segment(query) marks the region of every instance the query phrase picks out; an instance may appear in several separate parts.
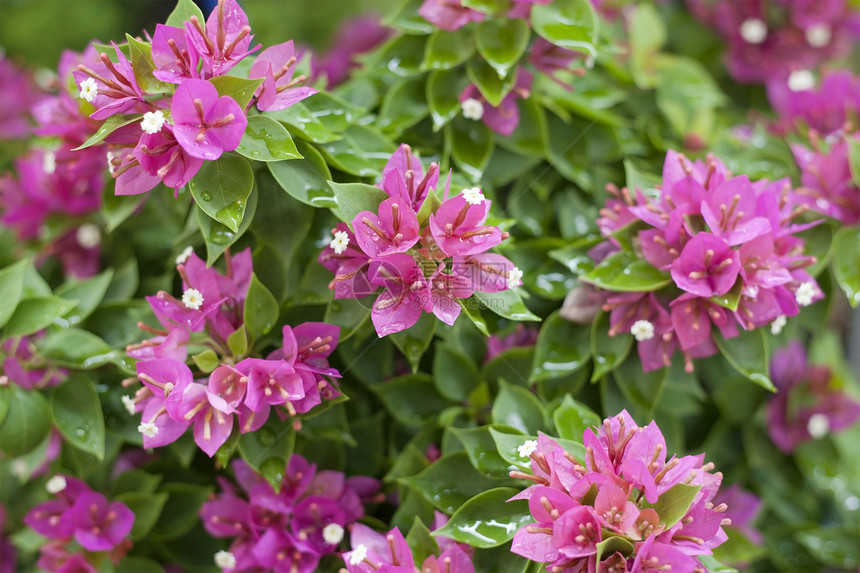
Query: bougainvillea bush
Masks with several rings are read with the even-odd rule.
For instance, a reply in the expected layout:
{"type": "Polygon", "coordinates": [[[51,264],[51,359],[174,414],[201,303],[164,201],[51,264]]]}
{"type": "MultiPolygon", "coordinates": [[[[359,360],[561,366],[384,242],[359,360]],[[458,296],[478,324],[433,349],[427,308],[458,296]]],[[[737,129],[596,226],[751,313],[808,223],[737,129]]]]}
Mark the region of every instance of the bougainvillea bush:
{"type": "Polygon", "coordinates": [[[11,53],[0,59],[0,225],[0,571],[168,572],[199,571],[505,573],[796,571],[857,571],[860,563],[860,390],[849,347],[860,289],[860,5],[852,1],[407,0],[384,15],[345,22],[330,49],[319,52],[290,40],[263,46],[239,1],[222,0],[206,15],[190,0],[181,0],[165,22],[61,55],[56,71],[26,69],[11,53]]]}

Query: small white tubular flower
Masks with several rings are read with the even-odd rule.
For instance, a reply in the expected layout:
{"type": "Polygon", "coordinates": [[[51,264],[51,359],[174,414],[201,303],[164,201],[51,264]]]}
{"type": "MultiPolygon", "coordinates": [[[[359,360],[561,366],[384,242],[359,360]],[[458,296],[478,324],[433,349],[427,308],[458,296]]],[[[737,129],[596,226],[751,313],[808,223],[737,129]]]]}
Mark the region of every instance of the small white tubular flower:
{"type": "Polygon", "coordinates": [[[43,157],[43,169],[45,173],[50,175],[54,173],[56,169],[56,156],[54,152],[50,151],[46,151],[43,157]]]}
{"type": "Polygon", "coordinates": [[[200,291],[190,288],[185,290],[182,297],[182,302],[185,307],[192,310],[198,310],[202,306],[204,299],[200,291]]]}
{"type": "Polygon", "coordinates": [[[106,151],[106,160],[110,175],[114,175],[116,170],[116,166],[113,161],[119,154],[112,151],[106,151]]]}
{"type": "Polygon", "coordinates": [[[520,457],[529,458],[536,450],[538,445],[536,440],[526,440],[522,445],[518,446],[517,450],[520,457]]]}
{"type": "Polygon", "coordinates": [[[762,44],[766,39],[768,34],[768,30],[765,22],[757,18],[748,18],[743,21],[739,29],[739,32],[744,41],[750,44],[762,44]]]}
{"type": "Polygon", "coordinates": [[[158,434],[159,430],[157,426],[152,422],[142,422],[138,427],[138,432],[144,436],[148,438],[154,438],[158,434]]]}
{"type": "Polygon", "coordinates": [[[787,318],[785,315],[781,315],[775,318],[771,324],[771,331],[773,335],[779,335],[787,323],[787,318]]]}
{"type": "Polygon", "coordinates": [[[335,253],[339,255],[343,253],[347,248],[349,244],[349,240],[348,233],[344,231],[335,231],[334,236],[329,245],[335,253]]]}
{"type": "Polygon", "coordinates": [[[634,336],[636,340],[640,342],[652,339],[655,333],[655,327],[650,321],[642,319],[635,322],[630,329],[630,333],[634,336]]]}
{"type": "Polygon", "coordinates": [[[513,289],[519,285],[524,273],[518,267],[514,267],[508,274],[507,279],[507,289],[513,289]]]}
{"type": "Polygon", "coordinates": [[[367,548],[364,544],[360,544],[352,550],[349,556],[349,565],[358,565],[366,559],[367,555],[367,548]]]}
{"type": "Polygon", "coordinates": [[[91,223],[83,223],[77,230],[76,235],[76,239],[80,246],[86,249],[91,249],[96,247],[101,244],[101,233],[98,227],[91,223]]]}
{"type": "Polygon", "coordinates": [[[810,90],[815,87],[815,76],[808,70],[796,70],[789,75],[788,82],[788,86],[790,90],[794,92],[810,90]]]}
{"type": "Polygon", "coordinates": [[[483,105],[479,100],[472,98],[468,98],[461,103],[462,115],[467,119],[478,121],[483,117],[484,111],[483,105]]]}
{"type": "Polygon", "coordinates": [[[175,261],[176,265],[184,264],[188,259],[194,252],[194,251],[192,246],[188,246],[176,257],[175,261]]]}
{"type": "Polygon", "coordinates": [[[805,30],[805,37],[808,44],[812,47],[819,48],[827,46],[830,42],[832,37],[832,31],[830,26],[826,24],[820,23],[811,26],[805,30]]]}
{"type": "Polygon", "coordinates": [[[485,198],[480,188],[475,187],[471,188],[463,189],[462,194],[467,203],[471,205],[480,205],[485,199],[485,198]]]}
{"type": "Polygon", "coordinates": [[[813,284],[809,282],[805,282],[800,285],[795,293],[796,300],[799,305],[804,307],[811,305],[816,294],[816,290],[813,284]]]}
{"type": "Polygon", "coordinates": [[[49,494],[56,494],[66,489],[67,483],[65,477],[61,475],[55,475],[47,481],[45,487],[49,494]]]}
{"type": "Polygon", "coordinates": [[[154,134],[160,132],[166,120],[162,111],[158,110],[154,112],[146,112],[140,124],[142,130],[148,134],[154,134]]]}
{"type": "Polygon", "coordinates": [[[130,415],[134,415],[136,412],[136,406],[135,402],[133,398],[127,395],[122,395],[121,400],[123,405],[130,415]]]}
{"type": "Polygon", "coordinates": [[[330,545],[336,545],[340,543],[344,536],[344,530],[342,526],[336,523],[330,523],[324,527],[322,533],[324,541],[330,545]]]}
{"type": "Polygon", "coordinates": [[[225,569],[235,569],[237,562],[236,558],[232,552],[222,550],[215,553],[214,558],[214,562],[216,566],[225,569]]]}
{"type": "Polygon", "coordinates": [[[98,86],[93,78],[88,78],[83,81],[79,84],[80,92],[80,98],[92,103],[98,94],[98,86]]]}
{"type": "Polygon", "coordinates": [[[827,435],[830,430],[830,423],[828,418],[825,414],[817,413],[811,416],[807,424],[807,431],[813,439],[819,439],[827,435]]]}

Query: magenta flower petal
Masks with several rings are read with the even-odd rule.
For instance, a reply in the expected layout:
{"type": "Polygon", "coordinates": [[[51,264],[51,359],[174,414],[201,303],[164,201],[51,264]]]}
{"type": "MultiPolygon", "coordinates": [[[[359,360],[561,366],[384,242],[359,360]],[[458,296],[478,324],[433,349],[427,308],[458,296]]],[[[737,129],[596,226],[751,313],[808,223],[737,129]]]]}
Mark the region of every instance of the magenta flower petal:
{"type": "Polygon", "coordinates": [[[193,157],[206,160],[217,160],[224,151],[232,151],[238,146],[247,125],[247,119],[243,110],[230,96],[219,97],[216,88],[207,80],[189,79],[180,84],[172,98],[171,113],[174,122],[173,133],[184,151],[193,157]]]}
{"type": "Polygon", "coordinates": [[[704,232],[698,234],[687,243],[677,259],[671,264],[671,275],[677,286],[691,294],[706,297],[727,293],[733,286],[740,270],[740,265],[737,251],[732,250],[721,238],[704,232]]]}

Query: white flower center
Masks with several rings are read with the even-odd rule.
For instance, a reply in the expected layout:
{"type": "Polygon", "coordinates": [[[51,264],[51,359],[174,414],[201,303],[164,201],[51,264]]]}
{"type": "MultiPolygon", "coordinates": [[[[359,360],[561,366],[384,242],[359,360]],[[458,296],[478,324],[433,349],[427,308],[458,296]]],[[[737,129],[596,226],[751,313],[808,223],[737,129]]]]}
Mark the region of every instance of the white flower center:
{"type": "Polygon", "coordinates": [[[815,87],[815,76],[808,70],[798,70],[791,73],[788,79],[788,86],[790,90],[794,92],[810,90],[815,87]]]}
{"type": "Polygon", "coordinates": [[[468,98],[461,103],[462,115],[467,119],[478,121],[482,118],[484,111],[483,105],[479,100],[472,98],[468,98]]]}
{"type": "Polygon", "coordinates": [[[112,151],[106,151],[106,158],[109,171],[110,175],[114,175],[117,166],[113,163],[114,159],[120,156],[120,153],[116,153],[112,151]]]}
{"type": "Polygon", "coordinates": [[[162,111],[158,110],[154,112],[146,112],[140,124],[142,130],[148,134],[154,134],[160,132],[166,120],[162,111]]]}
{"type": "Polygon", "coordinates": [[[784,315],[779,315],[771,324],[771,331],[774,336],[780,334],[787,323],[787,317],[784,315]]]}
{"type": "Polygon", "coordinates": [[[198,310],[202,306],[204,299],[202,295],[197,289],[190,288],[185,290],[182,297],[182,302],[185,307],[192,310],[198,310]]]}
{"type": "Polygon", "coordinates": [[[512,289],[518,286],[523,276],[523,271],[518,268],[519,267],[515,267],[508,272],[507,283],[507,288],[512,289]]]}
{"type": "Polygon", "coordinates": [[[91,249],[96,247],[101,244],[101,233],[98,227],[91,223],[85,223],[79,227],[76,233],[76,239],[80,246],[86,249],[91,249]]]}
{"type": "Polygon", "coordinates": [[[830,43],[832,36],[832,31],[829,25],[821,23],[811,26],[805,30],[805,37],[808,44],[813,47],[818,48],[826,46],[830,43]]]}
{"type": "Polygon", "coordinates": [[[800,285],[795,293],[796,300],[798,304],[805,307],[811,305],[816,294],[816,290],[812,283],[808,282],[805,282],[800,285]]]}
{"type": "Polygon", "coordinates": [[[66,489],[67,483],[65,477],[61,475],[55,475],[47,481],[45,488],[48,492],[52,494],[56,494],[66,489]]]}
{"type": "Polygon", "coordinates": [[[631,327],[630,332],[638,342],[649,340],[653,338],[655,333],[655,329],[653,323],[643,319],[635,322],[631,327]]]}
{"type": "Polygon", "coordinates": [[[152,422],[143,422],[138,427],[138,431],[144,436],[148,438],[154,438],[159,432],[158,427],[152,422]]]}
{"type": "Polygon", "coordinates": [[[56,156],[54,152],[50,151],[46,151],[43,157],[43,169],[45,173],[50,175],[54,173],[56,169],[56,156]]]}
{"type": "Polygon", "coordinates": [[[828,418],[825,414],[817,413],[811,416],[807,424],[807,431],[813,439],[819,439],[827,435],[830,429],[830,423],[828,418]]]}
{"type": "Polygon", "coordinates": [[[358,565],[366,559],[367,555],[367,548],[364,544],[360,544],[349,554],[349,565],[358,565]]]}
{"type": "Polygon", "coordinates": [[[88,78],[83,81],[79,84],[80,92],[80,98],[92,103],[98,94],[98,86],[93,78],[88,78]]]}
{"type": "Polygon", "coordinates": [[[339,255],[343,253],[347,248],[349,244],[349,240],[348,233],[344,231],[336,231],[333,238],[330,243],[330,247],[334,250],[335,253],[339,255]]]}
{"type": "Polygon", "coordinates": [[[123,395],[121,398],[122,403],[130,415],[134,415],[136,412],[136,406],[135,402],[133,398],[127,395],[123,395]]]}
{"type": "Polygon", "coordinates": [[[175,261],[176,265],[184,264],[188,259],[194,252],[194,251],[192,246],[188,246],[176,257],[175,261]]]}
{"type": "Polygon", "coordinates": [[[467,203],[474,205],[480,205],[485,199],[485,198],[480,188],[475,187],[471,188],[463,189],[462,194],[467,203]]]}
{"type": "Polygon", "coordinates": [[[331,545],[336,545],[340,543],[344,535],[344,530],[342,526],[336,523],[330,523],[323,528],[322,535],[325,542],[331,545]]]}
{"type": "Polygon", "coordinates": [[[520,457],[527,458],[531,456],[536,450],[538,445],[536,440],[526,440],[522,445],[518,446],[517,450],[520,457]]]}
{"type": "Polygon", "coordinates": [[[764,42],[768,34],[768,30],[766,24],[762,20],[755,18],[747,18],[741,25],[739,31],[741,36],[747,43],[754,44],[760,44],[764,42]]]}
{"type": "Polygon", "coordinates": [[[217,552],[214,556],[214,561],[216,566],[225,569],[233,569],[236,567],[237,561],[233,553],[226,551],[222,550],[217,552]]]}

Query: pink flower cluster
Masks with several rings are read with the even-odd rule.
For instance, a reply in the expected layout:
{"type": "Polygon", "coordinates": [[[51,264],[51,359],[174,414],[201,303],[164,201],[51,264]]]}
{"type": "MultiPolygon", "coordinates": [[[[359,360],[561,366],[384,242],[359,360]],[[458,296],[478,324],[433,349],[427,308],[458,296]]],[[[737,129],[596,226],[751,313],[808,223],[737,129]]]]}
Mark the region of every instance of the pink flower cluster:
{"type": "Polygon", "coordinates": [[[590,428],[582,433],[587,455],[582,464],[548,437],[541,434],[536,442],[529,443],[532,475],[513,471],[511,476],[530,479],[534,484],[512,499],[527,499],[535,522],[520,529],[514,537],[511,551],[534,561],[547,563],[547,571],[615,572],[678,571],[706,571],[695,557],[709,554],[728,538],[721,526],[730,524],[723,514],[727,508],[712,501],[721,483],[722,474],[710,472],[714,464],[703,464],[704,454],[666,459],[667,452],[664,438],[655,422],[640,428],[625,410],[618,415],[605,421],[596,433],[590,428]]]}
{"type": "Polygon", "coordinates": [[[55,386],[64,381],[67,374],[66,370],[48,363],[41,357],[37,356],[34,341],[41,337],[42,332],[29,336],[7,338],[0,343],[0,358],[2,358],[2,367],[0,367],[0,386],[11,383],[26,389],[39,389],[55,386]]]}
{"type": "Polygon", "coordinates": [[[223,276],[192,253],[177,268],[183,279],[183,295],[181,301],[163,291],[147,299],[165,330],[141,326],[157,336],[127,348],[128,354],[137,360],[137,378],[143,385],[133,398],[123,398],[131,413],[142,412],[140,430],[145,448],[167,445],[178,439],[192,424],[195,442],[211,457],[232,433],[236,416],[240,433],[253,432],[265,423],[274,407],[280,416],[307,412],[322,401],[340,395],[331,379],[340,373],[328,365],[328,357],[337,345],[339,328],[323,323],[305,323],[295,327],[283,326],[283,344],[264,359],[247,357],[230,349],[230,336],[243,331],[245,302],[252,275],[252,263],[249,249],[227,259],[227,272],[223,276]],[[189,343],[203,345],[213,352],[216,364],[197,377],[187,365],[189,343]]]}
{"type": "Polygon", "coordinates": [[[627,189],[608,188],[615,195],[600,212],[599,227],[608,240],[591,251],[598,259],[619,248],[613,233],[634,224],[644,228],[634,233],[635,255],[672,277],[669,291],[611,293],[602,308],[610,312],[610,335],[632,333],[638,342],[639,355],[646,371],[668,366],[676,349],[680,348],[687,361],[687,370],[692,370],[691,357],[710,356],[718,351],[711,335],[712,327],[717,327],[725,339],[738,336],[738,325],[747,330],[771,324],[774,330],[781,329],[786,317],[797,315],[800,309],[824,297],[813,276],[804,270],[815,258],[804,255],[804,242],[794,234],[813,225],[792,225],[792,219],[807,209],[791,200],[789,180],[751,182],[745,175],[733,176],[716,158],[693,162],[670,150],[664,164],[662,185],[657,195],[649,196],[637,189],[635,199],[627,189]],[[736,301],[736,309],[730,308],[730,299],[736,301]]]}
{"type": "Polygon", "coordinates": [[[4,102],[0,111],[0,141],[7,140],[24,139],[30,135],[32,131],[31,123],[28,111],[33,104],[45,95],[39,91],[29,72],[16,66],[6,55],[0,53],[0,101],[4,102]]]}
{"type": "Polygon", "coordinates": [[[363,16],[352,19],[348,19],[341,23],[335,35],[332,46],[325,54],[313,54],[311,62],[312,76],[315,78],[322,77],[326,78],[326,88],[331,89],[344,82],[355,69],[361,67],[357,57],[373,50],[389,38],[393,31],[389,28],[381,25],[377,16],[363,16]]]}
{"type": "Polygon", "coordinates": [[[793,340],[785,347],[775,351],[771,359],[771,379],[779,391],[770,398],[766,408],[766,413],[768,432],[775,445],[784,452],[790,454],[800,443],[821,438],[830,433],[847,429],[860,421],[860,402],[834,386],[832,372],[827,366],[809,365],[803,345],[793,340]]]}
{"type": "MultiPolygon", "coordinates": [[[[130,121],[106,137],[111,149],[108,159],[110,170],[116,181],[116,195],[142,194],[161,183],[176,189],[186,185],[206,161],[216,160],[225,152],[238,147],[247,125],[246,111],[229,95],[220,95],[211,79],[228,74],[238,63],[262,46],[251,47],[251,35],[247,17],[236,0],[220,0],[204,25],[193,15],[182,28],[158,24],[151,40],[151,55],[154,69],[137,69],[115,44],[115,61],[107,54],[91,54],[73,74],[82,99],[95,108],[90,118],[102,121],[121,114],[130,121]],[[145,77],[149,80],[141,87],[139,77],[145,77]]],[[[251,65],[249,75],[263,80],[252,100],[260,111],[283,109],[316,92],[311,88],[297,86],[306,79],[302,76],[293,79],[296,60],[293,42],[287,42],[263,50],[251,65]]]]}
{"type": "MultiPolygon", "coordinates": [[[[472,547],[443,537],[435,537],[440,550],[439,555],[429,555],[419,567],[415,561],[410,548],[400,530],[396,527],[386,533],[381,533],[361,524],[353,524],[350,533],[351,551],[344,553],[343,558],[348,573],[413,573],[419,570],[423,573],[474,573],[475,569],[472,560],[472,547]]],[[[434,512],[433,530],[441,528],[447,521],[447,516],[438,512],[434,512]]]]}
{"type": "Polygon", "coordinates": [[[380,205],[377,213],[363,211],[354,217],[351,230],[345,223],[339,223],[332,231],[334,238],[317,260],[336,275],[330,286],[335,292],[335,298],[361,298],[383,288],[372,307],[371,318],[380,337],[407,329],[416,323],[423,312],[431,312],[447,324],[453,324],[462,309],[458,300],[468,298],[476,291],[492,293],[514,288],[521,284],[521,273],[506,257],[485,251],[501,243],[508,235],[495,226],[485,224],[491,203],[478,188],[465,189],[460,195],[449,198],[447,186],[444,201],[420,223],[417,216],[439,182],[439,169],[435,162],[426,171],[407,145],[402,144],[387,163],[380,186],[389,196],[380,205]]]}
{"type": "Polygon", "coordinates": [[[715,0],[687,0],[687,6],[695,17],[718,32],[727,42],[726,66],[735,80],[748,83],[763,83],[773,80],[785,81],[793,72],[818,68],[819,64],[847,55],[860,34],[860,14],[848,0],[765,0],[758,1],[715,0]]]}
{"type": "Polygon", "coordinates": [[[24,518],[24,523],[50,540],[42,546],[37,566],[49,572],[75,572],[96,573],[99,569],[95,566],[106,553],[116,565],[131,547],[131,541],[127,538],[135,521],[135,515],[126,505],[118,501],[110,502],[101,493],[94,491],[84,482],[66,475],[56,475],[47,482],[46,487],[56,498],[35,506],[24,518]]]}
{"type": "Polygon", "coordinates": [[[343,538],[345,530],[364,515],[363,504],[373,501],[380,485],[376,479],[362,476],[346,478],[343,473],[329,470],[318,471],[300,455],[292,454],[278,492],[242,460],[233,460],[232,469],[242,491],[223,478],[218,478],[223,492],[201,506],[200,516],[207,531],[215,537],[233,538],[228,551],[219,551],[215,557],[216,564],[224,570],[240,572],[265,570],[280,573],[309,573],[315,571],[320,557],[335,552],[343,538]]]}

